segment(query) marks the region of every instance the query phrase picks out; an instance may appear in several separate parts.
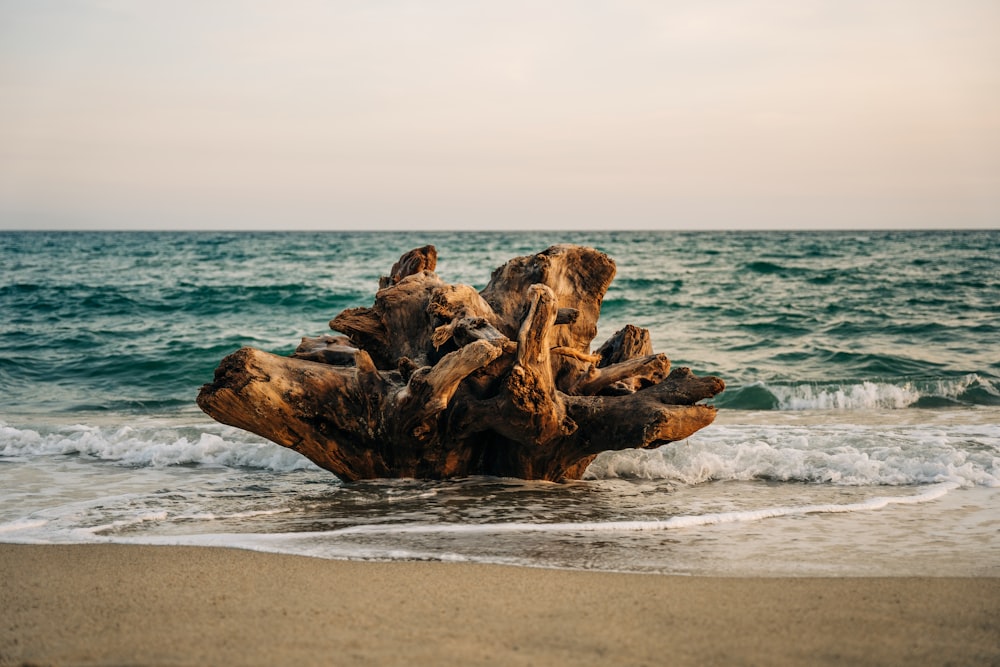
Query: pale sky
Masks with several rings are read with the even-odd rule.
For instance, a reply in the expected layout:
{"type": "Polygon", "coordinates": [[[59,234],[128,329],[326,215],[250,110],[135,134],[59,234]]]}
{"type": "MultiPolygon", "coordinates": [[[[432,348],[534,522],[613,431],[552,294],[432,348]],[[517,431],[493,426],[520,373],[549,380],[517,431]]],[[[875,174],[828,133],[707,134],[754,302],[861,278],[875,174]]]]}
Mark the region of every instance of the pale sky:
{"type": "Polygon", "coordinates": [[[472,0],[0,0],[0,229],[507,229],[1000,228],[1000,2],[996,0],[556,0],[476,2],[472,0]]]}

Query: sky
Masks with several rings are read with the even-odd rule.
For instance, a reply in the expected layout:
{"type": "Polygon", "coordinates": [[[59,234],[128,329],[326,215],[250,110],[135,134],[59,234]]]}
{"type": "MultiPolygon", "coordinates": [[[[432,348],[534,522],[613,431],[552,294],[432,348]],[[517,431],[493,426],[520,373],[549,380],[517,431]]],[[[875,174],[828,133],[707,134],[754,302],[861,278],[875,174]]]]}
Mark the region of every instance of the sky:
{"type": "Polygon", "coordinates": [[[472,0],[0,0],[0,229],[789,229],[1000,228],[1000,3],[995,0],[506,0],[482,3],[472,0]]]}

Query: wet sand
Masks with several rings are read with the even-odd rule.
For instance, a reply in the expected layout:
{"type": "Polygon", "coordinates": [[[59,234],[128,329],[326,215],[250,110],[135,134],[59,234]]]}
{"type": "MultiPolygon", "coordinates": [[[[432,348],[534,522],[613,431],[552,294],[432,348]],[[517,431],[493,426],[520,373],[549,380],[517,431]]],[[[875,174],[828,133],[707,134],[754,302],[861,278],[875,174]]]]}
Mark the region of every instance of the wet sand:
{"type": "Polygon", "coordinates": [[[718,578],[561,571],[459,563],[345,562],[217,548],[104,545],[42,546],[0,544],[0,665],[843,665],[1000,665],[1000,578],[718,578]]]}

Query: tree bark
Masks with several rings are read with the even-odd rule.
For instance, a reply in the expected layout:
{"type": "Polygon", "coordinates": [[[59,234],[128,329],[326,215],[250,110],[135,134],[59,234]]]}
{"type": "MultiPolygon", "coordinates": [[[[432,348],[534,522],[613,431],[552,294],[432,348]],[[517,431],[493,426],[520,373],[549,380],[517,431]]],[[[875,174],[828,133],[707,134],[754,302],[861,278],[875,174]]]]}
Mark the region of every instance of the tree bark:
{"type": "Polygon", "coordinates": [[[406,252],[381,281],[372,307],[343,310],[329,325],[344,335],[305,338],[290,358],[246,347],[221,360],[213,382],[202,387],[197,404],[214,419],[255,433],[298,452],[346,481],[383,477],[439,478],[492,475],[556,481],[579,478],[595,455],[607,449],[648,448],[683,439],[714,421],[716,408],[698,403],[725,389],[719,377],[696,377],[686,368],[671,370],[667,355],[653,353],[648,331],[629,324],[592,353],[601,303],[615,272],[614,262],[602,252],[581,246],[559,245],[532,256],[514,258],[495,271],[482,293],[467,285],[447,285],[435,273],[437,254],[433,245],[406,252]]]}

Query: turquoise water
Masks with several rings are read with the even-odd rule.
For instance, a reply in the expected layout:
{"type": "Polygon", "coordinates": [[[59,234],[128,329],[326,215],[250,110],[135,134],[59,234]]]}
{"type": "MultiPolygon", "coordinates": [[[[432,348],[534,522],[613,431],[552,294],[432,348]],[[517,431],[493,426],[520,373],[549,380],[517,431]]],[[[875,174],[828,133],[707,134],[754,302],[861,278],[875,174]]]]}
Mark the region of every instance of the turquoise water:
{"type": "Polygon", "coordinates": [[[328,320],[346,307],[370,305],[377,280],[405,250],[430,241],[440,249],[439,273],[447,280],[483,287],[491,270],[512,256],[538,251],[557,241],[594,245],[616,259],[619,273],[605,300],[597,344],[626,322],[651,329],[655,347],[680,364],[725,377],[730,387],[717,404],[733,408],[781,409],[820,395],[876,384],[881,393],[870,400],[900,406],[1000,405],[996,384],[1000,371],[1000,232],[848,233],[769,233],[448,234],[436,233],[363,234],[9,233],[0,235],[3,276],[0,305],[6,319],[0,333],[0,380],[8,389],[4,407],[17,413],[62,414],[83,411],[160,411],[190,407],[195,387],[208,379],[221,356],[245,344],[290,353],[300,336],[324,333],[328,320]]]}
{"type": "MultiPolygon", "coordinates": [[[[722,570],[734,563],[721,555],[787,537],[788,525],[827,529],[834,513],[851,530],[893,531],[892,516],[917,512],[916,526],[951,525],[953,549],[986,554],[968,571],[999,571],[996,499],[1000,468],[1000,232],[953,232],[693,233],[0,233],[0,387],[0,467],[5,479],[0,538],[15,541],[176,540],[286,550],[330,557],[468,559],[555,566],[677,571],[685,540],[717,546],[722,570]],[[510,258],[566,242],[595,246],[616,260],[619,272],[605,299],[596,346],[627,322],[650,329],[655,349],[695,371],[725,378],[718,422],[685,442],[656,451],[603,454],[578,485],[549,486],[506,480],[468,480],[446,484],[409,481],[344,485],[293,453],[206,419],[193,400],[222,357],[244,345],[290,354],[302,336],[318,336],[341,309],[371,304],[378,279],[405,250],[432,242],[439,250],[438,274],[446,281],[484,287],[492,269],[510,258]],[[501,525],[507,549],[465,525],[501,525]],[[960,521],[945,512],[971,506],[960,521]]],[[[806,550],[773,571],[814,560],[819,571],[851,570],[853,561],[843,540],[842,561],[806,550]]],[[[920,562],[928,567],[952,547],[943,547],[920,562]]],[[[902,549],[913,533],[899,528],[902,549]]]]}

